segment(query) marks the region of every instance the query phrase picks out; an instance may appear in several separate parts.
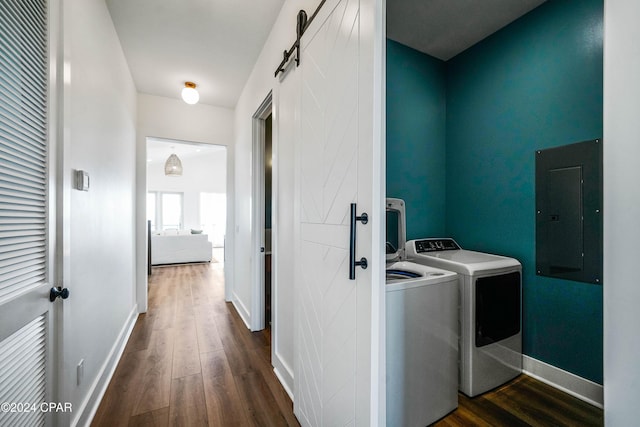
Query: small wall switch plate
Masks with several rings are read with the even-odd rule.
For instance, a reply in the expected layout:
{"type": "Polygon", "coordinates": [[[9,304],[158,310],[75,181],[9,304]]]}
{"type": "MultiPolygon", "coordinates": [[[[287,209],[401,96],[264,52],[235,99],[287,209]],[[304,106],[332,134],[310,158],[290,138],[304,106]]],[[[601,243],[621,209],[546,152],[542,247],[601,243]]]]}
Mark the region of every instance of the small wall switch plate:
{"type": "Polygon", "coordinates": [[[88,172],[81,170],[77,170],[75,171],[76,179],[76,189],[80,190],[81,191],[88,191],[90,186],[90,180],[88,172]]]}

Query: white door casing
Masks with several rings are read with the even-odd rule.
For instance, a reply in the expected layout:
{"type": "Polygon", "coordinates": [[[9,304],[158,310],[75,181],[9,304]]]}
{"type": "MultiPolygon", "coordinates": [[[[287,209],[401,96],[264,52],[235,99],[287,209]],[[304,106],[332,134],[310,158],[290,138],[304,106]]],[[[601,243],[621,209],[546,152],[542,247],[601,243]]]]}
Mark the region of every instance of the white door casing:
{"type": "Polygon", "coordinates": [[[382,259],[381,221],[382,203],[381,135],[374,133],[375,102],[381,101],[372,94],[382,86],[374,87],[374,82],[381,74],[374,74],[375,65],[382,67],[381,56],[374,55],[374,20],[382,5],[372,0],[333,0],[325,4],[302,38],[300,74],[300,137],[296,155],[296,206],[298,210],[295,222],[296,275],[295,388],[294,411],[303,426],[376,425],[379,417],[376,408],[379,398],[380,347],[375,337],[379,336],[379,304],[374,296],[381,285],[382,259]],[[356,280],[349,280],[350,203],[357,203],[357,214],[368,212],[370,220],[366,226],[357,221],[356,260],[365,257],[369,260],[369,269],[356,268],[356,280]]]}
{"type": "Polygon", "coordinates": [[[253,177],[252,188],[252,229],[252,252],[254,261],[252,275],[252,299],[250,328],[253,332],[266,328],[265,319],[265,224],[265,158],[266,120],[272,111],[272,93],[270,92],[257,109],[252,119],[253,123],[252,138],[252,172],[253,177]]]}

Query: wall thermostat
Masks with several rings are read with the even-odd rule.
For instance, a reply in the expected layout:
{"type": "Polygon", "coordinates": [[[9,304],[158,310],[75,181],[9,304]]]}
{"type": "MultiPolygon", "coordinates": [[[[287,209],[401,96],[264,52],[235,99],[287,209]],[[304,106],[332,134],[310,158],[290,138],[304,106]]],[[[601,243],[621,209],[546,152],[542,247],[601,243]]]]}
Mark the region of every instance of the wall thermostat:
{"type": "Polygon", "coordinates": [[[89,189],[90,184],[90,180],[88,172],[81,170],[77,170],[75,171],[76,179],[76,188],[81,191],[88,191],[89,189]]]}

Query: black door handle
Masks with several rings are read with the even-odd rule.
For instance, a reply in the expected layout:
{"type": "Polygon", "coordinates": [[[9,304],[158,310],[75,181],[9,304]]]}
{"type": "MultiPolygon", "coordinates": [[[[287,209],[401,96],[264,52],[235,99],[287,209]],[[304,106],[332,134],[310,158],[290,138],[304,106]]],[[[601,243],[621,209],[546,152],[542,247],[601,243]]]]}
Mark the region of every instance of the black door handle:
{"type": "Polygon", "coordinates": [[[50,290],[49,298],[51,302],[54,302],[57,298],[66,299],[69,297],[69,291],[67,288],[57,287],[52,287],[50,290]]]}
{"type": "Polygon", "coordinates": [[[356,221],[360,221],[363,225],[368,223],[368,217],[367,213],[363,213],[358,217],[356,213],[356,204],[351,202],[350,209],[350,252],[349,275],[349,280],[355,280],[355,268],[358,266],[365,270],[368,266],[367,258],[363,257],[358,261],[355,260],[356,254],[356,221]]]}

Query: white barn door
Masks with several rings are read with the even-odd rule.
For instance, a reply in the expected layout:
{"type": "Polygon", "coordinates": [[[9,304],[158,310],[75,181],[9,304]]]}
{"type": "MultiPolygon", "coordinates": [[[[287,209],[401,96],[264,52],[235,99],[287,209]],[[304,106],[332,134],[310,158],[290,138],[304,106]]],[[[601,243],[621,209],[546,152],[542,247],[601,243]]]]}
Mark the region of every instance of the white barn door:
{"type": "Polygon", "coordinates": [[[297,149],[297,174],[296,263],[295,297],[296,303],[295,392],[294,411],[303,426],[371,425],[372,371],[376,371],[377,359],[371,337],[377,326],[372,320],[372,297],[381,263],[382,241],[372,245],[372,231],[380,227],[382,204],[373,194],[381,194],[380,167],[381,150],[374,140],[374,15],[374,1],[328,0],[302,38],[300,73],[300,137],[297,149]],[[369,213],[369,223],[356,222],[355,259],[367,258],[369,265],[367,269],[356,267],[355,280],[349,280],[350,248],[350,206],[356,202],[356,214],[369,213]]]}
{"type": "Polygon", "coordinates": [[[55,183],[52,172],[49,168],[49,135],[54,117],[48,117],[49,106],[48,9],[46,0],[0,1],[0,404],[0,426],[33,426],[52,425],[56,415],[46,403],[56,401],[52,380],[55,328],[52,304],[49,300],[53,225],[50,206],[51,185],[55,183]]]}

